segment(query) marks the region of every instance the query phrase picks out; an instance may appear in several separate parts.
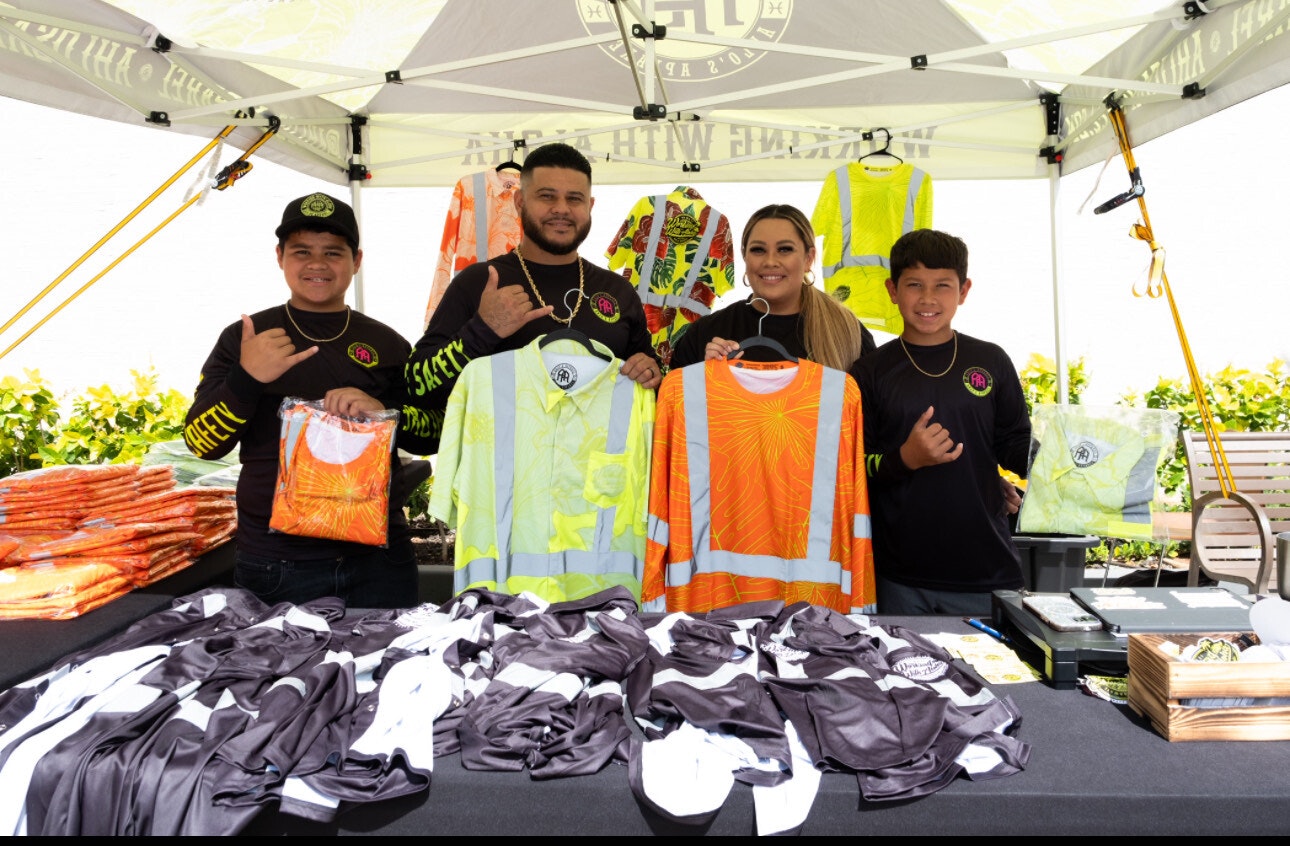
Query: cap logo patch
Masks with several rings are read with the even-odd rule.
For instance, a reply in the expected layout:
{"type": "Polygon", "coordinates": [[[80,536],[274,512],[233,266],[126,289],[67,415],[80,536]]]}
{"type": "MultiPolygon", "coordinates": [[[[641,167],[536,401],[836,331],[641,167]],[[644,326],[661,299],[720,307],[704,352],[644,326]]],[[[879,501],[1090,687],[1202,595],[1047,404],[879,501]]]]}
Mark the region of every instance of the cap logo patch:
{"type": "Polygon", "coordinates": [[[329,217],[335,212],[335,206],[331,198],[322,193],[314,193],[304,199],[301,203],[301,211],[305,216],[314,217],[329,217]]]}
{"type": "Polygon", "coordinates": [[[379,358],[375,349],[366,343],[357,342],[352,344],[348,348],[348,356],[354,361],[360,365],[367,368],[375,367],[379,362],[379,358]]]}

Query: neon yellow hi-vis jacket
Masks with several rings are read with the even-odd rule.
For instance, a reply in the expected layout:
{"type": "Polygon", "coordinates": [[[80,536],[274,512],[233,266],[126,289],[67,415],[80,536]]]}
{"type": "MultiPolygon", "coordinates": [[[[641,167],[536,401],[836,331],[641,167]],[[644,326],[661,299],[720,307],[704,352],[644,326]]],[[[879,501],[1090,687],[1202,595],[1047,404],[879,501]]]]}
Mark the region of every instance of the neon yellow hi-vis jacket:
{"type": "MultiPolygon", "coordinates": [[[[576,340],[560,339],[543,348],[541,337],[520,349],[474,360],[464,368],[449,399],[428,512],[456,529],[454,594],[474,586],[513,594],[528,591],[551,602],[578,599],[619,584],[631,590],[639,601],[646,545],[648,477],[655,411],[654,393],[619,374],[622,361],[594,359],[576,340]]],[[[608,356],[608,349],[593,341],[608,356]]]]}
{"type": "Polygon", "coordinates": [[[826,178],[812,216],[812,224],[817,234],[823,237],[822,267],[825,291],[843,303],[864,323],[871,328],[899,335],[903,329],[903,321],[885,286],[890,270],[889,258],[892,246],[901,235],[913,230],[932,227],[933,188],[930,176],[909,164],[901,164],[893,168],[873,167],[854,162],[830,173],[826,178]]]}

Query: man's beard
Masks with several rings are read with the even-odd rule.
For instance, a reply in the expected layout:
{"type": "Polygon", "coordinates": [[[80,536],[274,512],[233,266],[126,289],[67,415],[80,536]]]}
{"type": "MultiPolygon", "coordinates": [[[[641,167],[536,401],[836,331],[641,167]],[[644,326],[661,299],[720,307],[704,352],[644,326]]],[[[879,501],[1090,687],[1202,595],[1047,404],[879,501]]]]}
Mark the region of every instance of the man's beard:
{"type": "Polygon", "coordinates": [[[576,228],[572,240],[565,244],[556,244],[545,237],[538,222],[530,216],[527,210],[521,210],[521,219],[524,242],[529,243],[551,255],[563,256],[575,252],[589,234],[591,226],[590,218],[582,227],[576,228]]]}

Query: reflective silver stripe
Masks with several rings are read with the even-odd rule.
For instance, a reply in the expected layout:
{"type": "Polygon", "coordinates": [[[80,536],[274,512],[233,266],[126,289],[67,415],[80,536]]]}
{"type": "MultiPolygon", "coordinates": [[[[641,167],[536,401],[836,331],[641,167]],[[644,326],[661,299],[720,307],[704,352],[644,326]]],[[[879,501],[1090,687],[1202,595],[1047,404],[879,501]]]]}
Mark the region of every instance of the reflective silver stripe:
{"type": "Polygon", "coordinates": [[[813,560],[827,560],[830,554],[833,531],[833,517],[838,471],[838,462],[846,372],[824,367],[819,400],[808,534],[807,557],[813,560]]]}
{"type": "Polygon", "coordinates": [[[844,570],[839,562],[825,559],[786,559],[775,556],[737,553],[725,550],[707,550],[698,560],[697,573],[719,573],[745,577],[761,577],[775,579],[785,583],[805,581],[828,584],[841,584],[845,592],[849,592],[849,573],[844,570]]]}
{"type": "Polygon", "coordinates": [[[661,294],[650,291],[641,295],[642,304],[653,305],[662,308],[666,307],[683,308],[705,316],[712,310],[709,306],[698,301],[673,294],[661,294]]]}
{"type": "Polygon", "coordinates": [[[662,546],[667,546],[669,542],[670,530],[670,524],[654,515],[650,514],[648,520],[648,539],[662,546]]]}
{"type": "Polygon", "coordinates": [[[475,173],[473,180],[475,208],[475,232],[477,261],[481,262],[489,260],[488,250],[489,236],[487,189],[487,178],[484,172],[475,173]]]}
{"type": "Polygon", "coordinates": [[[919,169],[913,168],[906,196],[906,207],[905,214],[902,224],[902,235],[911,231],[915,228],[915,212],[917,198],[926,174],[919,169]]]}
{"type": "MultiPolygon", "coordinates": [[[[832,277],[839,270],[849,267],[880,267],[890,270],[889,257],[877,254],[851,255],[852,212],[848,165],[835,171],[838,188],[842,226],[842,249],[840,261],[822,269],[825,279],[832,277]]],[[[902,221],[902,235],[915,229],[915,215],[918,196],[927,173],[914,167],[906,193],[905,209],[902,221]]]]}
{"type": "Polygon", "coordinates": [[[499,576],[500,569],[498,560],[491,558],[476,558],[454,573],[454,589],[460,591],[470,584],[495,581],[499,587],[504,585],[506,578],[516,577],[543,578],[571,575],[589,575],[596,576],[622,574],[631,574],[638,580],[643,576],[643,562],[628,551],[601,552],[586,550],[569,550],[552,553],[517,553],[511,557],[506,577],[499,576]]]}
{"type": "MultiPolygon", "coordinates": [[[[690,291],[698,279],[716,230],[719,226],[710,219],[715,213],[710,211],[709,224],[703,234],[686,277],[683,293],[690,291]]],[[[697,220],[702,215],[695,215],[697,220]]]]}
{"type": "Polygon", "coordinates": [[[673,562],[667,565],[666,572],[666,586],[671,587],[685,585],[689,584],[694,573],[695,569],[693,560],[685,560],[687,561],[673,562]]]}
{"type": "MultiPolygon", "coordinates": [[[[709,425],[706,398],[706,366],[683,368],[683,406],[685,415],[686,437],[685,445],[688,462],[691,511],[691,541],[692,555],[697,559],[706,555],[710,547],[711,523],[711,481],[709,425]]],[[[670,582],[672,570],[669,566],[669,584],[682,584],[688,582],[670,582]]]]}
{"type": "Polygon", "coordinates": [[[516,391],[515,350],[494,356],[490,359],[493,382],[495,516],[497,522],[496,533],[497,550],[501,561],[497,566],[492,577],[477,580],[495,580],[500,583],[507,579],[506,562],[510,554],[512,528],[514,517],[514,455],[517,448],[515,407],[516,391]]]}
{"type": "MultiPolygon", "coordinates": [[[[615,380],[612,396],[605,449],[606,454],[620,455],[625,452],[628,432],[634,403],[635,382],[616,372],[613,376],[615,380]]],[[[608,555],[612,547],[617,506],[597,509],[596,524],[592,549],[608,555]]]]}
{"type": "Polygon", "coordinates": [[[654,199],[654,207],[650,233],[638,283],[638,292],[645,303],[645,296],[651,289],[652,270],[654,265],[659,241],[664,228],[666,211],[666,195],[657,195],[654,199]]]}
{"type": "Polygon", "coordinates": [[[1156,465],[1159,453],[1159,447],[1146,446],[1142,455],[1131,470],[1125,483],[1125,495],[1122,515],[1124,522],[1150,524],[1152,520],[1150,506],[1154,494],[1156,475],[1156,465]]]}
{"type": "Polygon", "coordinates": [[[854,515],[853,532],[853,537],[859,539],[872,539],[872,527],[870,514],[858,514],[854,515]]]}
{"type": "Polygon", "coordinates": [[[673,296],[669,298],[669,304],[676,308],[689,310],[701,316],[708,315],[711,311],[709,306],[693,299],[685,298],[678,296],[673,296]]]}

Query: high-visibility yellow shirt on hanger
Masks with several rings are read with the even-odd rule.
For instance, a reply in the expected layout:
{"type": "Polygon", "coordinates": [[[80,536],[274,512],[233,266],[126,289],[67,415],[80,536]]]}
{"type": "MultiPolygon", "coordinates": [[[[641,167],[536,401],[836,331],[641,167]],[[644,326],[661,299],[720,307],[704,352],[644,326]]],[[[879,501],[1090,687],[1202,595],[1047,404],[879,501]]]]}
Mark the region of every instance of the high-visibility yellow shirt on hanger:
{"type": "Polygon", "coordinates": [[[475,586],[512,594],[529,591],[550,602],[579,599],[620,584],[640,596],[645,550],[648,474],[655,410],[655,394],[619,373],[622,363],[598,342],[591,342],[612,360],[597,359],[576,341],[560,339],[542,348],[543,335],[521,349],[472,360],[463,370],[448,402],[428,512],[456,529],[454,594],[475,586]]]}

